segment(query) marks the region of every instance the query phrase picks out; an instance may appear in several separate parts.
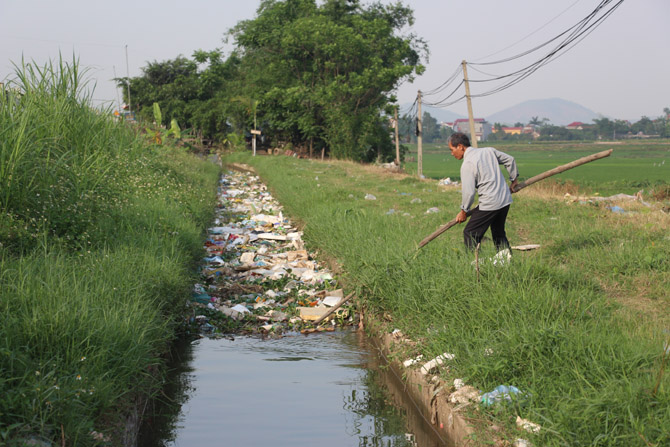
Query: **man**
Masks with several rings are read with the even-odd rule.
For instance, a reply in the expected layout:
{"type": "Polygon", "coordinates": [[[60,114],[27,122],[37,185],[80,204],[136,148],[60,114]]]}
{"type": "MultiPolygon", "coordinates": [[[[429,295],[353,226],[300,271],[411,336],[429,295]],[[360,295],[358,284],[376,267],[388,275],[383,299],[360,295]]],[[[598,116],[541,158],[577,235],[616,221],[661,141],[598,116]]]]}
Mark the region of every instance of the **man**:
{"type": "Polygon", "coordinates": [[[467,248],[472,250],[481,241],[486,231],[490,226],[493,241],[498,252],[507,250],[503,255],[509,259],[511,255],[505,231],[505,224],[510,205],[512,201],[511,194],[517,186],[518,172],[514,158],[491,147],[477,148],[471,147],[469,137],[462,133],[455,133],[450,136],[448,143],[453,156],[459,160],[463,160],[461,168],[462,196],[461,209],[455,219],[460,223],[466,221],[476,193],[479,195],[479,205],[471,211],[470,219],[464,230],[464,241],[467,248]],[[511,182],[509,189],[500,168],[500,164],[504,165],[508,172],[511,182]]]}

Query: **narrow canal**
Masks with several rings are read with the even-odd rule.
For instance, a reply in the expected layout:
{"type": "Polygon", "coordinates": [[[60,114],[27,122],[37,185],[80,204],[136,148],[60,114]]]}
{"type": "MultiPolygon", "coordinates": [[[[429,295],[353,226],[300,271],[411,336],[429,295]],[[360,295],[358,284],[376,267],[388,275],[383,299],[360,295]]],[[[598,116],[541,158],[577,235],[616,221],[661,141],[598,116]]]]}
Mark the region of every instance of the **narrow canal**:
{"type": "Polygon", "coordinates": [[[263,339],[256,337],[204,338],[182,345],[177,351],[175,364],[160,405],[151,405],[139,439],[139,447],[266,446],[342,446],[435,447],[448,445],[421,416],[403,392],[401,383],[383,362],[363,332],[345,329],[334,332],[306,335],[296,333],[277,339],[263,339]]]}
{"type": "Polygon", "coordinates": [[[206,337],[175,347],[170,376],[161,396],[147,408],[138,444],[142,447],[268,446],[347,446],[434,447],[446,445],[403,392],[403,385],[380,359],[378,352],[363,332],[354,330],[355,320],[335,277],[305,250],[301,236],[258,177],[244,170],[227,172],[221,179],[214,226],[208,229],[201,283],[195,286],[191,303],[193,322],[206,337]],[[245,336],[220,336],[243,327],[245,336]],[[337,309],[331,318],[318,324],[337,309]]]}

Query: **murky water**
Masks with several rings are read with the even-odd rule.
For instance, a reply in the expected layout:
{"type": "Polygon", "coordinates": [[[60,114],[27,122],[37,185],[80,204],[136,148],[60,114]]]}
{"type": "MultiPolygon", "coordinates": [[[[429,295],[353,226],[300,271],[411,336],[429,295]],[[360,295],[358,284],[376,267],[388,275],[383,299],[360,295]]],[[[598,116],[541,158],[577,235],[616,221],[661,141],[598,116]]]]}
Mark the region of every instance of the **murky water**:
{"type": "Polygon", "coordinates": [[[402,447],[407,446],[434,447],[447,445],[418,414],[411,403],[404,400],[401,385],[389,370],[379,366],[381,361],[363,334],[348,330],[307,336],[298,334],[275,340],[241,337],[233,339],[200,339],[182,348],[173,377],[164,391],[173,404],[158,406],[147,411],[149,418],[143,429],[139,443],[141,447],[250,446],[369,446],[402,447]]]}

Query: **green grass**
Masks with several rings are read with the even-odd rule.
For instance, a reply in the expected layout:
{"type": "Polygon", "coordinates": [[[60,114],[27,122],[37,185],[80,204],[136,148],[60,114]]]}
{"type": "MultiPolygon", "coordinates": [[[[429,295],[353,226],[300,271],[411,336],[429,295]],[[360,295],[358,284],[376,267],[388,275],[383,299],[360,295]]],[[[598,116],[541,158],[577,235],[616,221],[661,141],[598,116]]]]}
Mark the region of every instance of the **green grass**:
{"type": "MultiPolygon", "coordinates": [[[[590,191],[606,195],[617,193],[634,193],[643,188],[648,190],[658,185],[670,183],[670,141],[659,140],[655,142],[626,142],[622,144],[568,143],[517,143],[493,142],[489,144],[514,156],[522,179],[529,178],[540,173],[585,156],[612,148],[614,150],[611,156],[568,171],[555,177],[559,181],[570,181],[590,191]]],[[[423,174],[428,178],[439,179],[449,177],[455,180],[460,179],[460,161],[453,158],[446,144],[431,144],[424,147],[423,164],[423,174]]],[[[418,163],[409,161],[404,168],[410,173],[416,173],[418,163]]],[[[416,145],[410,145],[410,152],[406,155],[416,157],[416,145]]],[[[484,141],[480,146],[489,145],[484,141]]]]}
{"type": "Polygon", "coordinates": [[[202,254],[203,229],[212,219],[218,168],[174,148],[151,146],[135,129],[113,120],[109,114],[92,109],[77,64],[62,63],[40,67],[30,64],[18,68],[16,84],[22,93],[0,94],[0,305],[0,445],[23,445],[28,438],[44,439],[67,445],[117,445],[124,421],[123,416],[138,399],[156,392],[161,384],[162,358],[178,327],[186,298],[195,280],[195,267],[202,254]],[[90,433],[94,430],[112,438],[111,443],[97,440],[90,433]]]}
{"type": "MultiPolygon", "coordinates": [[[[349,288],[356,290],[365,307],[392,315],[392,325],[419,342],[417,352],[431,357],[447,352],[457,354],[446,379],[460,378],[486,392],[501,384],[514,385],[527,393],[527,398],[509,408],[482,409],[481,414],[506,426],[509,437],[528,437],[535,445],[550,446],[608,445],[626,446],[667,445],[670,441],[670,378],[662,374],[660,390],[653,395],[670,326],[669,298],[666,292],[670,283],[668,217],[641,209],[637,215],[615,215],[603,206],[570,204],[555,200],[540,200],[524,194],[517,195],[508,220],[508,234],[512,244],[539,243],[543,248],[536,252],[516,253],[512,264],[503,270],[484,263],[479,283],[472,262],[474,256],[464,250],[460,228],[450,230],[413,257],[417,242],[456,215],[461,194],[456,190],[440,191],[434,183],[380,175],[350,163],[325,163],[281,157],[248,157],[236,154],[235,159],[254,165],[289,214],[305,223],[305,243],[340,262],[349,288]],[[517,414],[544,426],[539,435],[515,432],[513,421],[517,414]],[[438,214],[424,214],[433,205],[441,208],[438,214]],[[377,201],[363,200],[366,193],[375,194],[377,201]],[[410,203],[416,197],[423,202],[410,203]]],[[[490,241],[483,244],[483,259],[494,254],[490,241]]]]}

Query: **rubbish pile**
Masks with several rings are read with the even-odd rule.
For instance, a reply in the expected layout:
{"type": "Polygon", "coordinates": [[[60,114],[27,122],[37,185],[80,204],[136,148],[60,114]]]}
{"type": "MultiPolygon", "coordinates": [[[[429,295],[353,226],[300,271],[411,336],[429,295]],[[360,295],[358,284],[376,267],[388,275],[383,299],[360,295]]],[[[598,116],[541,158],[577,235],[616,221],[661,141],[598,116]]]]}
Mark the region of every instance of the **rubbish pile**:
{"type": "Polygon", "coordinates": [[[351,324],[354,320],[350,306],[342,306],[347,300],[330,272],[314,260],[304,247],[301,234],[283,214],[280,206],[257,176],[247,173],[229,171],[221,178],[218,190],[218,202],[214,226],[209,228],[205,248],[207,252],[201,272],[202,282],[195,285],[190,302],[193,312],[189,322],[201,334],[247,333],[278,334],[291,330],[299,330],[304,333],[335,330],[333,326],[351,324]],[[322,320],[328,325],[316,327],[322,320]]]}
{"type": "Polygon", "coordinates": [[[459,184],[459,182],[458,181],[454,181],[449,177],[438,180],[438,185],[441,186],[458,186],[459,184]]]}
{"type": "MultiPolygon", "coordinates": [[[[434,375],[429,380],[435,387],[433,399],[437,397],[440,391],[445,390],[443,395],[447,402],[456,405],[453,411],[457,412],[461,409],[475,403],[479,403],[483,407],[494,407],[502,405],[514,404],[518,405],[522,404],[529,399],[530,393],[522,391],[514,386],[500,385],[491,391],[483,393],[475,387],[466,384],[463,379],[455,378],[452,385],[442,382],[440,375],[434,375]]],[[[444,353],[426,362],[423,355],[407,359],[402,363],[405,368],[418,368],[421,375],[426,377],[433,374],[439,374],[441,370],[446,373],[452,372],[450,366],[456,358],[456,354],[444,353]]],[[[523,419],[517,415],[516,422],[517,427],[529,433],[540,433],[541,426],[527,419],[523,419]]],[[[416,344],[407,337],[398,329],[394,329],[390,334],[396,342],[411,346],[416,344]]],[[[520,438],[514,442],[513,446],[532,446],[527,440],[520,438]]],[[[484,351],[485,356],[494,355],[494,351],[487,347],[484,351]]]]}
{"type": "MultiPolygon", "coordinates": [[[[643,190],[639,190],[635,195],[622,194],[622,193],[604,197],[596,195],[594,196],[573,196],[567,192],[564,196],[566,203],[577,203],[582,205],[587,204],[591,204],[605,202],[637,202],[647,207],[651,207],[653,205],[643,200],[643,190]]],[[[624,209],[616,205],[606,206],[606,208],[615,213],[623,214],[627,213],[624,209]]]]}

